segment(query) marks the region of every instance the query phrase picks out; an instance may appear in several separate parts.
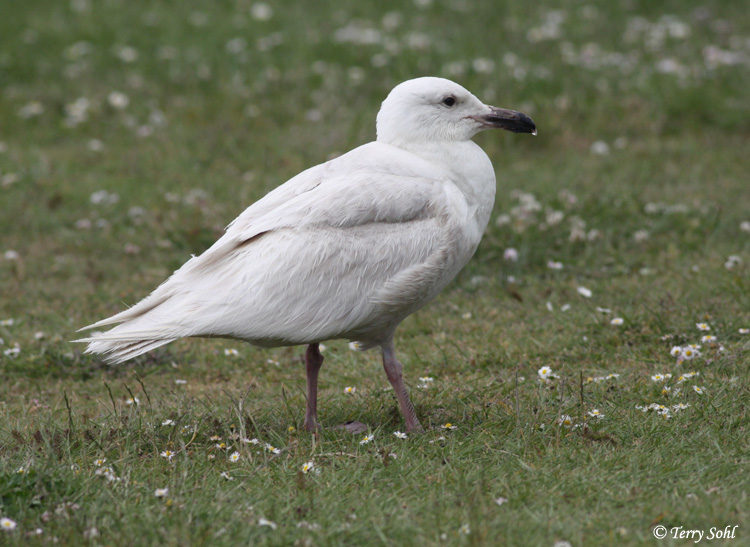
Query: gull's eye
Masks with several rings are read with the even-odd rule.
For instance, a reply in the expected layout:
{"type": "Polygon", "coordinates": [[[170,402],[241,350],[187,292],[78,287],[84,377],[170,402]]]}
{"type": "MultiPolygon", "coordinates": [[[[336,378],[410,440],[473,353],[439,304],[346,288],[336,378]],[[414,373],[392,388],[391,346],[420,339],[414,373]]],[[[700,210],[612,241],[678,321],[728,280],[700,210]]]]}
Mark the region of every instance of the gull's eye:
{"type": "Polygon", "coordinates": [[[451,96],[448,96],[443,99],[442,103],[447,106],[451,107],[455,105],[457,101],[456,101],[455,97],[451,96]]]}

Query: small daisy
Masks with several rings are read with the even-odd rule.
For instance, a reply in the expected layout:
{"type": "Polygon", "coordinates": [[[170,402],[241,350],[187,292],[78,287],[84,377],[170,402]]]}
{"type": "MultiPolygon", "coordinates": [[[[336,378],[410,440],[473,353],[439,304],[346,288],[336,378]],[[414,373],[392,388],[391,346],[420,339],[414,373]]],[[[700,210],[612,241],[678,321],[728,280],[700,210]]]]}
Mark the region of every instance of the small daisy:
{"type": "Polygon", "coordinates": [[[22,466],[18,468],[16,472],[18,474],[24,474],[28,472],[28,470],[24,467],[22,466]]]}
{"type": "Polygon", "coordinates": [[[700,331],[707,331],[711,330],[711,327],[706,323],[697,323],[696,326],[700,331]]]}
{"type": "Polygon", "coordinates": [[[11,519],[6,517],[2,517],[1,519],[0,517],[0,529],[7,531],[12,531],[16,528],[17,524],[16,522],[11,519]]]}
{"type": "Polygon", "coordinates": [[[225,479],[230,481],[235,479],[227,472],[225,471],[220,473],[220,476],[225,479]]]}
{"type": "Polygon", "coordinates": [[[258,526],[267,526],[271,528],[272,530],[276,530],[277,528],[277,524],[272,521],[268,520],[264,518],[260,518],[258,521],[258,526]]]}
{"type": "Polygon", "coordinates": [[[434,378],[425,376],[426,377],[419,377],[419,382],[417,386],[417,387],[422,389],[426,389],[434,382],[434,378]]]}
{"type": "Polygon", "coordinates": [[[655,382],[665,382],[666,380],[671,379],[672,375],[668,373],[666,374],[656,374],[651,376],[651,380],[655,382]]]}
{"type": "Polygon", "coordinates": [[[8,319],[0,320],[0,326],[5,327],[13,326],[15,322],[15,319],[10,318],[8,319]]]}
{"type": "Polygon", "coordinates": [[[573,425],[572,418],[568,415],[562,415],[557,421],[558,425],[560,425],[566,427],[570,427],[573,425]]]}
{"type": "Polygon", "coordinates": [[[458,427],[451,423],[447,423],[441,426],[442,429],[451,430],[455,429],[458,427]]]}
{"type": "Polygon", "coordinates": [[[672,407],[673,411],[678,411],[683,410],[689,407],[690,405],[687,403],[678,403],[672,407]]]}
{"type": "Polygon", "coordinates": [[[690,346],[683,347],[680,356],[681,360],[691,360],[701,355],[696,347],[701,347],[699,346],[692,345],[690,346]]]}
{"type": "Polygon", "coordinates": [[[268,443],[265,443],[264,446],[266,450],[274,454],[280,454],[281,450],[273,446],[268,443]]]}
{"type": "Polygon", "coordinates": [[[701,395],[705,394],[705,387],[701,386],[693,386],[693,390],[697,393],[701,395]]]}
{"type": "Polygon", "coordinates": [[[173,420],[169,419],[168,419],[161,423],[162,426],[170,426],[175,425],[175,422],[173,420]]]}
{"type": "Polygon", "coordinates": [[[501,506],[509,501],[508,498],[503,497],[499,497],[495,499],[495,503],[499,506],[501,506]]]}
{"type": "Polygon", "coordinates": [[[165,450],[160,453],[160,456],[165,458],[169,461],[171,461],[175,455],[174,451],[169,450],[165,450]]]}
{"type": "Polygon", "coordinates": [[[623,324],[624,322],[623,318],[619,317],[615,317],[610,321],[611,325],[618,326],[623,324]]]}
{"type": "Polygon", "coordinates": [[[365,435],[367,436],[363,437],[359,444],[362,445],[368,444],[369,443],[374,439],[374,435],[365,435]]]}
{"type": "Polygon", "coordinates": [[[459,529],[459,533],[463,535],[469,535],[471,531],[469,525],[465,523],[461,525],[461,527],[459,529]]]}
{"type": "Polygon", "coordinates": [[[107,459],[105,458],[99,458],[94,461],[94,465],[98,467],[100,467],[104,465],[106,463],[107,459]]]}
{"type": "Polygon", "coordinates": [[[604,415],[597,409],[593,409],[587,413],[589,416],[598,419],[603,419],[604,415]]]}
{"type": "Polygon", "coordinates": [[[550,260],[547,262],[547,266],[549,269],[558,270],[562,270],[564,266],[562,262],[550,260]]]}
{"type": "Polygon", "coordinates": [[[585,287],[577,287],[577,292],[582,296],[586,298],[591,298],[593,294],[591,290],[585,287]]]}
{"type": "Polygon", "coordinates": [[[739,328],[739,333],[742,334],[746,334],[750,333],[750,328],[739,328]]]}
{"type": "Polygon", "coordinates": [[[397,438],[402,439],[407,439],[407,434],[399,431],[394,432],[394,434],[397,438]]]}
{"type": "Polygon", "coordinates": [[[235,357],[239,356],[239,351],[233,348],[226,348],[228,349],[224,349],[224,355],[227,356],[235,357]]]}
{"type": "Polygon", "coordinates": [[[356,393],[356,387],[348,386],[344,388],[344,393],[348,394],[352,394],[356,393]]]}
{"type": "Polygon", "coordinates": [[[217,435],[213,435],[209,437],[210,442],[211,441],[220,441],[222,440],[221,436],[217,435]]]}
{"type": "Polygon", "coordinates": [[[241,457],[239,452],[235,451],[229,456],[229,460],[234,463],[238,461],[239,461],[240,457],[241,457]]]}
{"type": "Polygon", "coordinates": [[[301,469],[301,471],[305,474],[313,470],[314,466],[314,462],[313,461],[309,461],[309,462],[304,463],[301,469]]]}
{"type": "Polygon", "coordinates": [[[548,379],[557,377],[553,372],[551,368],[547,366],[542,366],[538,371],[538,373],[540,380],[545,381],[548,379]]]}
{"type": "Polygon", "coordinates": [[[349,342],[348,346],[350,350],[355,351],[360,351],[361,349],[361,345],[359,342],[353,341],[354,342],[349,342]]]}
{"type": "Polygon", "coordinates": [[[157,488],[154,493],[155,497],[160,498],[168,496],[169,488],[164,487],[166,488],[157,488]]]}
{"type": "Polygon", "coordinates": [[[126,400],[126,404],[129,405],[136,405],[140,404],[140,400],[136,397],[131,397],[126,400]]]}
{"type": "Polygon", "coordinates": [[[176,379],[175,378],[174,383],[178,385],[183,385],[187,384],[187,381],[183,379],[176,379]]]}
{"type": "Polygon", "coordinates": [[[717,337],[713,335],[706,335],[702,336],[701,341],[703,343],[713,343],[717,341],[717,337]]]}

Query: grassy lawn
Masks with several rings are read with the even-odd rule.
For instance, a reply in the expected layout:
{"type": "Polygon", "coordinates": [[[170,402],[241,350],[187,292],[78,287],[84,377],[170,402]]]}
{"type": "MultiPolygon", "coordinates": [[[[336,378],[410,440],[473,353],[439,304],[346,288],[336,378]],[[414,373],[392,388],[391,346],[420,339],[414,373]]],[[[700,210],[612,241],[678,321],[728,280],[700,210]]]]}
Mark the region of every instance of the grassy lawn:
{"type": "Polygon", "coordinates": [[[710,545],[750,543],[750,175],[750,14],[741,2],[711,1],[528,2],[453,0],[366,3],[217,1],[7,0],[0,19],[0,516],[0,545],[568,545],[692,545],[699,530],[710,545]],[[376,351],[356,353],[343,341],[326,342],[319,408],[324,430],[316,438],[301,430],[305,408],[303,348],[259,349],[228,340],[183,340],[115,368],[83,353],[74,331],[140,300],[192,255],[204,251],[245,207],[302,170],[373,139],[377,107],[394,84],[424,74],[452,78],[486,102],[531,114],[540,130],[536,138],[492,131],[477,138],[497,169],[498,193],[492,220],[475,258],[440,297],[402,324],[395,343],[425,435],[394,436],[405,426],[376,351]],[[352,419],[369,425],[369,434],[350,435],[333,427],[352,419]],[[735,538],[716,538],[728,525],[735,538]]]}

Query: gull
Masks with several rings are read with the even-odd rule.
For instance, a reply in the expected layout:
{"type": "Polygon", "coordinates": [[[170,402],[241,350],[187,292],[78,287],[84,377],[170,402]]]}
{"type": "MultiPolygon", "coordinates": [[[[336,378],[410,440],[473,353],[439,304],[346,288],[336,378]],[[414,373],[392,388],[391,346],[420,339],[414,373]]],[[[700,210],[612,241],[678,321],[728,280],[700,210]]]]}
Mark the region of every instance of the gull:
{"type": "Polygon", "coordinates": [[[319,426],[317,414],[318,373],[323,362],[319,343],[340,338],[355,342],[360,350],[380,347],[385,372],[397,398],[408,431],[423,431],[403,381],[403,367],[395,355],[394,334],[399,323],[433,299],[459,272],[475,252],[489,220],[496,191],[495,171],[486,153],[470,139],[480,132],[492,128],[536,135],[535,123],[525,114],[484,104],[458,83],[435,77],[421,77],[398,84],[383,101],[376,119],[376,140],[299,174],[255,202],[228,226],[223,236],[202,254],[191,258],[148,296],[128,309],[80,330],[118,324],[113,328],[76,341],[88,343],[86,353],[104,354],[110,363],[119,363],[184,337],[221,337],[242,340],[261,347],[305,345],[306,399],[305,428],[314,432],[319,426]]]}

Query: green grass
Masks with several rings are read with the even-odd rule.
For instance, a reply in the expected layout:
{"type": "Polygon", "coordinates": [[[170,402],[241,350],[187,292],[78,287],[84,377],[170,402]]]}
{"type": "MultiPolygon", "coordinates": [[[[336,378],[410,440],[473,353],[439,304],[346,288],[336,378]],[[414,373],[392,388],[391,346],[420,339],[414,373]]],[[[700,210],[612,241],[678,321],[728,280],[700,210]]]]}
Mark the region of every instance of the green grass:
{"type": "Polygon", "coordinates": [[[577,545],[687,545],[691,540],[653,538],[654,525],[705,531],[739,525],[732,546],[748,542],[750,337],[738,331],[750,327],[750,235],[740,223],[750,221],[747,146],[750,129],[750,16],[741,2],[450,2],[309,3],[275,2],[270,20],[254,19],[250,2],[48,2],[7,1],[0,27],[0,318],[14,321],[0,326],[0,515],[18,523],[14,532],[0,532],[2,544],[203,545],[552,545],[558,540],[577,545]],[[418,414],[429,432],[400,440],[392,434],[405,426],[375,352],[354,353],[342,342],[329,342],[321,375],[320,416],[326,428],[356,419],[372,427],[373,442],[327,428],[316,439],[300,430],[304,414],[304,370],[301,347],[264,350],[220,340],[183,340],[119,367],[108,367],[70,343],[76,329],[137,302],[194,253],[201,253],[245,207],[301,170],[372,139],[378,104],[396,83],[420,75],[450,76],[487,102],[528,112],[539,126],[538,138],[493,132],[476,138],[493,160],[499,184],[495,213],[475,258],[439,298],[400,326],[396,341],[418,414]],[[700,342],[702,321],[709,322],[718,344],[703,344],[701,357],[678,365],[671,346],[700,342]],[[691,405],[669,419],[635,408],[650,403],[691,405]],[[376,29],[377,44],[341,43],[336,32],[349,25],[358,38],[376,29]],[[532,194],[541,207],[521,215],[519,191],[532,194]],[[92,203],[90,196],[101,189],[119,196],[114,203],[92,203]],[[74,120],[72,102],[87,98],[86,118],[74,120]],[[541,384],[536,371],[550,366],[560,378],[541,384]],[[671,396],[650,378],[670,372],[671,396]],[[128,95],[122,110],[107,101],[113,90],[128,95]],[[118,480],[96,473],[102,457],[118,480]],[[595,141],[606,142],[609,154],[592,153],[595,141]],[[519,250],[517,263],[502,258],[509,247],[519,250]],[[549,211],[563,212],[559,224],[545,221],[549,211]],[[557,425],[565,414],[580,428],[557,425]],[[258,438],[261,445],[242,444],[237,437],[258,438]],[[435,378],[426,390],[418,386],[422,376],[435,378]],[[218,450],[214,434],[233,448],[218,450]],[[562,270],[548,269],[550,259],[565,264],[562,270]],[[571,237],[582,220],[583,240],[571,237]],[[701,373],[678,384],[680,373],[701,373]],[[725,267],[732,254],[742,263],[725,267]],[[273,456],[261,443],[281,449],[273,456]]]}

